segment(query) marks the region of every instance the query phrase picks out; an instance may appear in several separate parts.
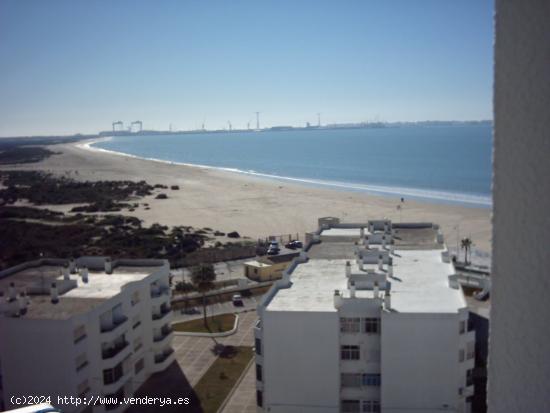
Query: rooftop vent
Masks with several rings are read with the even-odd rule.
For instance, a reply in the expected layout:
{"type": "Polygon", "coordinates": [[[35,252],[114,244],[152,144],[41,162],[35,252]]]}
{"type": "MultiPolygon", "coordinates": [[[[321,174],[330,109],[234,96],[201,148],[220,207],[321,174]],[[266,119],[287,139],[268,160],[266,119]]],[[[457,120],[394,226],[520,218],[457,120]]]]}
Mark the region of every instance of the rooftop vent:
{"type": "Polygon", "coordinates": [[[14,282],[12,282],[9,284],[8,291],[8,302],[12,302],[16,300],[16,291],[14,282]]]}
{"type": "Polygon", "coordinates": [[[69,261],[69,272],[72,274],[76,274],[77,270],[76,266],[76,262],[74,258],[71,258],[69,261]]]}
{"type": "Polygon", "coordinates": [[[391,296],[389,292],[387,291],[386,290],[384,297],[384,308],[388,311],[392,310],[391,309],[391,296]]]}
{"type": "Polygon", "coordinates": [[[113,270],[112,269],[112,262],[110,257],[106,257],[104,263],[104,265],[105,273],[110,274],[112,274],[113,270]]]}
{"type": "Polygon", "coordinates": [[[80,273],[82,280],[84,283],[88,283],[88,271],[87,267],[84,267],[80,269],[80,273]]]}

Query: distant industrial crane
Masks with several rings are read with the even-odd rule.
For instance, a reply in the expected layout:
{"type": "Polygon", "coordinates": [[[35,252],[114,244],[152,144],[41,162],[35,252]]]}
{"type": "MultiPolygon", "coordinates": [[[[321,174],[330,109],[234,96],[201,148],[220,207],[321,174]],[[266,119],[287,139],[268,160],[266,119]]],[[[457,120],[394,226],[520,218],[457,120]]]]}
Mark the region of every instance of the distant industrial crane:
{"type": "Polygon", "coordinates": [[[256,116],[256,130],[260,130],[260,125],[259,116],[260,112],[255,112],[256,116]]]}
{"type": "Polygon", "coordinates": [[[116,128],[117,126],[119,127],[118,131],[122,131],[124,127],[124,126],[122,121],[116,121],[112,123],[112,126],[113,132],[116,132],[116,128]]]}
{"type": "Polygon", "coordinates": [[[138,132],[142,132],[142,121],[133,121],[135,122],[131,122],[130,127],[132,129],[134,125],[138,125],[139,126],[139,130],[135,131],[138,132]]]}
{"type": "Polygon", "coordinates": [[[230,132],[232,129],[232,125],[230,121],[228,121],[228,126],[230,132]]]}

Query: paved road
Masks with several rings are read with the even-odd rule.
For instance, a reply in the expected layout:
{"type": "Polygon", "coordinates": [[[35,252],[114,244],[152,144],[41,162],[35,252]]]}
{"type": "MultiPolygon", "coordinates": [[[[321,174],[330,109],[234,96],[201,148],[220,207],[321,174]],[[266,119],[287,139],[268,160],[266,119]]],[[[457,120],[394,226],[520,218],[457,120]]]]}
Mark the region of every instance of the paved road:
{"type": "Polygon", "coordinates": [[[256,388],[255,363],[252,363],[245,374],[243,379],[233,393],[221,413],[256,413],[256,388]]]}
{"type": "MultiPolygon", "coordinates": [[[[255,311],[261,297],[251,297],[249,298],[243,298],[243,306],[235,306],[230,300],[229,302],[215,303],[207,306],[207,316],[230,313],[237,313],[255,311]]],[[[187,321],[202,318],[203,316],[202,312],[203,310],[202,306],[196,306],[197,314],[182,314],[181,311],[175,310],[173,316],[173,322],[187,321]]]]}
{"type": "MultiPolygon", "coordinates": [[[[192,389],[215,360],[217,356],[212,352],[215,342],[213,338],[174,336],[172,346],[175,351],[176,360],[164,371],[153,375],[144,383],[136,393],[136,397],[170,397],[174,400],[188,396],[191,400],[191,405],[187,406],[132,406],[126,411],[130,413],[198,413],[202,411],[192,389]]],[[[230,336],[216,339],[217,342],[227,345],[240,346],[253,346],[254,339],[253,328],[257,319],[257,315],[255,311],[239,313],[239,327],[237,332],[230,336]]]]}
{"type": "Polygon", "coordinates": [[[239,322],[238,331],[234,334],[230,336],[216,339],[200,337],[178,336],[174,336],[172,344],[176,354],[176,359],[192,387],[195,385],[217,357],[212,351],[213,346],[218,342],[226,345],[241,346],[253,346],[254,339],[253,328],[257,318],[256,312],[252,311],[239,314],[239,322]]]}

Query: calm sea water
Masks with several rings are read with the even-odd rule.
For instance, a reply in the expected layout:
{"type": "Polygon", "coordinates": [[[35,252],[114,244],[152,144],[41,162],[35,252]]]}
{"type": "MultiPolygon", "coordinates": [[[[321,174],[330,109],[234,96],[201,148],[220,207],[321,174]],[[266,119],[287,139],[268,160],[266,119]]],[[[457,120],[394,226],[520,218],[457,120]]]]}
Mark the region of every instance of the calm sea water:
{"type": "Polygon", "coordinates": [[[363,191],[386,195],[419,198],[434,201],[458,203],[487,207],[491,205],[491,158],[492,146],[491,127],[487,125],[466,126],[394,127],[374,129],[319,130],[243,133],[203,133],[197,134],[116,136],[107,141],[97,142],[94,146],[139,157],[220,168],[276,179],[288,180],[355,191],[363,191]]]}

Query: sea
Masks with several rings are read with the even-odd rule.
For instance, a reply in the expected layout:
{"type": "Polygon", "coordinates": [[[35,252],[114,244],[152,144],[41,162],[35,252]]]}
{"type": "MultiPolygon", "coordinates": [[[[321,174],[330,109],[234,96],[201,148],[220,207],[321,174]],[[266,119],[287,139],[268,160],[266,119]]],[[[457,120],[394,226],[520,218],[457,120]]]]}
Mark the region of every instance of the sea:
{"type": "Polygon", "coordinates": [[[490,208],[492,204],[491,191],[492,161],[492,126],[488,124],[464,124],[449,126],[401,126],[349,129],[298,129],[278,131],[236,132],[207,132],[195,133],[115,136],[95,142],[92,147],[142,158],[223,170],[233,173],[253,175],[258,177],[351,191],[356,191],[394,197],[490,208]]]}

